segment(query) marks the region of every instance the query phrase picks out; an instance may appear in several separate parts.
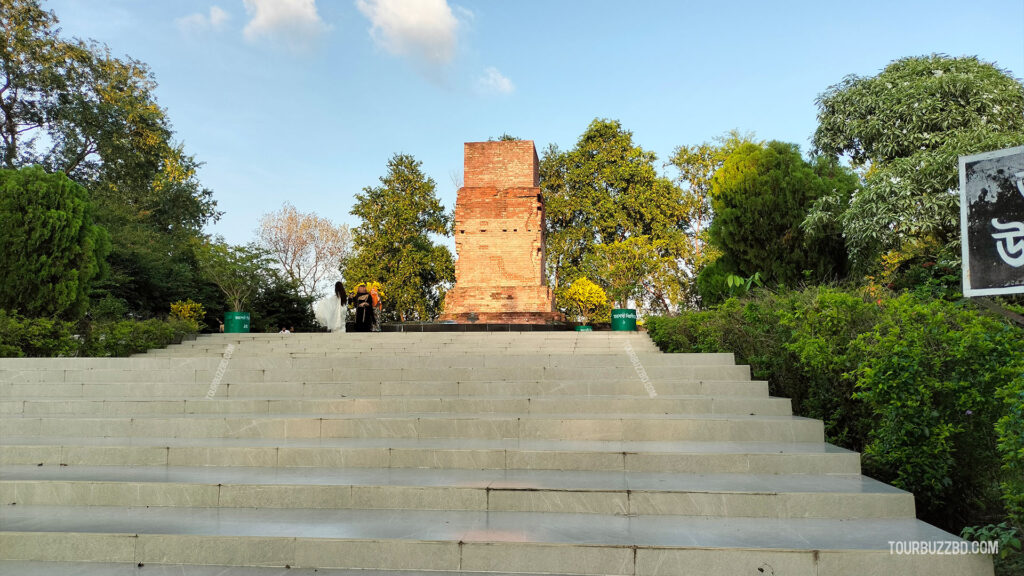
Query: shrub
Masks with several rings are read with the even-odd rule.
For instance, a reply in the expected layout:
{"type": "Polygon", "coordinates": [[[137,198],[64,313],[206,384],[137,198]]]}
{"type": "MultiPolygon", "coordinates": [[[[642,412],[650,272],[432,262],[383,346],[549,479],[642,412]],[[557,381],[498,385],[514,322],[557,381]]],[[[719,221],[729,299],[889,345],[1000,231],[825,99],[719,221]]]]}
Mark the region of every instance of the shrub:
{"type": "Polygon", "coordinates": [[[182,321],[190,322],[194,324],[197,332],[206,327],[201,320],[206,316],[206,312],[202,304],[189,299],[188,300],[175,302],[170,305],[171,318],[182,321]]]}
{"type": "Polygon", "coordinates": [[[126,356],[179,342],[188,335],[195,334],[197,330],[194,322],[178,320],[126,320],[103,323],[95,323],[81,334],[76,334],[76,325],[70,322],[44,318],[27,318],[0,310],[0,357],[126,356]]]}
{"type": "Polygon", "coordinates": [[[780,332],[789,336],[783,347],[794,356],[792,371],[799,371],[799,378],[787,387],[789,393],[800,395],[796,402],[800,412],[823,420],[829,441],[859,451],[863,449],[870,427],[870,417],[864,403],[854,397],[856,378],[851,374],[858,366],[862,357],[849,346],[861,334],[871,330],[877,320],[880,310],[878,306],[865,300],[864,296],[834,289],[809,289],[793,299],[791,307],[779,311],[780,332]]]}
{"type": "Polygon", "coordinates": [[[557,299],[561,305],[571,317],[580,319],[585,324],[600,321],[610,320],[610,305],[607,295],[602,288],[585,277],[581,277],[572,282],[568,287],[558,291],[557,299]]]}
{"type": "Polygon", "coordinates": [[[1021,374],[998,392],[1004,403],[1005,413],[995,426],[998,436],[998,448],[1002,458],[1002,466],[1005,473],[1002,485],[1003,496],[1009,515],[1019,525],[1024,527],[1024,373],[1021,374]]]}
{"type": "Polygon", "coordinates": [[[57,357],[77,355],[82,343],[73,334],[74,323],[52,319],[27,319],[0,309],[0,357],[57,357]]]}
{"type": "Polygon", "coordinates": [[[278,332],[282,327],[298,331],[315,331],[317,327],[312,311],[312,298],[301,295],[298,285],[279,274],[275,273],[269,276],[252,303],[251,327],[254,332],[278,332]]]}
{"type": "Polygon", "coordinates": [[[854,396],[866,402],[875,417],[864,459],[872,472],[915,494],[922,515],[948,525],[963,520],[969,510],[990,499],[989,493],[999,482],[1000,470],[995,425],[1005,410],[997,394],[1024,371],[1024,339],[1019,331],[995,319],[980,315],[965,304],[925,299],[906,293],[885,303],[884,312],[871,332],[860,336],[851,347],[864,358],[856,373],[858,391],[854,396]]]}
{"type": "Polygon", "coordinates": [[[0,245],[5,247],[0,253],[0,307],[33,316],[56,317],[74,320],[80,318],[87,309],[90,284],[102,275],[106,255],[110,251],[107,230],[93,223],[93,210],[87,190],[61,173],[47,174],[39,165],[14,170],[0,169],[0,245]]]}
{"type": "Polygon", "coordinates": [[[129,313],[129,308],[127,302],[123,299],[108,294],[103,297],[92,301],[90,305],[89,313],[92,319],[96,321],[111,321],[124,319],[129,313]]]}
{"type": "Polygon", "coordinates": [[[826,440],[864,453],[865,472],[915,493],[921,517],[954,531],[973,520],[987,522],[1007,511],[1019,525],[1024,507],[1024,335],[1021,330],[977,311],[971,304],[931,298],[927,292],[907,293],[895,298],[882,292],[852,292],[829,288],[812,288],[799,292],[772,293],[758,290],[744,300],[731,299],[711,310],[648,319],[648,332],[661,349],[672,352],[734,352],[738,362],[749,364],[756,379],[768,379],[772,394],[792,398],[795,414],[824,420],[826,440]]]}
{"type": "Polygon", "coordinates": [[[184,337],[197,333],[197,327],[193,321],[175,319],[163,320],[152,319],[143,321],[131,320],[94,325],[84,347],[85,354],[89,356],[106,357],[123,357],[180,342],[184,337]]]}

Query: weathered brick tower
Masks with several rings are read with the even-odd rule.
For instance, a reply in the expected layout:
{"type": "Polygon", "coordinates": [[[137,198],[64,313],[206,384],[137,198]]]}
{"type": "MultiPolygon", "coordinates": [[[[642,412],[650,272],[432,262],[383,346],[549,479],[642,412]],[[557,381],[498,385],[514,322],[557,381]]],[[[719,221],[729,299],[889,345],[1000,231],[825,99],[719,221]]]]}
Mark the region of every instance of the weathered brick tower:
{"type": "Polygon", "coordinates": [[[539,186],[538,159],[532,140],[464,143],[464,186],[458,192],[455,214],[456,284],[447,294],[441,321],[492,323],[540,324],[563,319],[555,310],[552,292],[546,284],[544,272],[544,204],[539,186]]]}

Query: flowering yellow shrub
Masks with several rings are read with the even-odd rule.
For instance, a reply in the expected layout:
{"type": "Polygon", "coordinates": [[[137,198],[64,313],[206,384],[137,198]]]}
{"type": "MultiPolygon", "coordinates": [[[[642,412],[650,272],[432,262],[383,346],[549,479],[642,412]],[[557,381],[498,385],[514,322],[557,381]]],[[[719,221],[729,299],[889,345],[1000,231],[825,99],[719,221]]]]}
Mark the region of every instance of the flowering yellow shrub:
{"type": "Polygon", "coordinates": [[[193,323],[199,331],[205,327],[202,321],[206,314],[203,304],[189,300],[173,302],[170,306],[172,318],[193,323]]]}
{"type": "Polygon", "coordinates": [[[610,310],[608,298],[604,290],[599,286],[585,277],[581,277],[575,281],[559,295],[561,303],[570,315],[581,319],[585,324],[598,320],[603,320],[610,317],[610,310]]]}

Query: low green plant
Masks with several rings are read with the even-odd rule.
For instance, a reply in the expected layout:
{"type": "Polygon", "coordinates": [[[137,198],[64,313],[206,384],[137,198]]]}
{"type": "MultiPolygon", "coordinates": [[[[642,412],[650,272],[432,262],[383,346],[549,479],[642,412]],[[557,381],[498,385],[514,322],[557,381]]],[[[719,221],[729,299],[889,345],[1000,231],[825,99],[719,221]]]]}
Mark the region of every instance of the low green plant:
{"type": "Polygon", "coordinates": [[[94,325],[84,348],[85,355],[100,357],[123,357],[180,342],[187,336],[195,334],[197,330],[195,323],[188,320],[173,319],[165,320],[153,319],[144,321],[128,320],[94,325]]]}
{"type": "Polygon", "coordinates": [[[749,364],[755,379],[767,379],[773,395],[792,398],[794,414],[824,420],[827,441],[864,453],[864,472],[915,493],[921,517],[955,532],[968,523],[1009,516],[1010,523],[1020,526],[1024,500],[1024,332],[997,316],[984,314],[970,302],[940,299],[927,292],[911,292],[896,296],[881,290],[867,291],[818,287],[797,291],[770,292],[758,289],[743,299],[730,299],[713,309],[648,319],[648,333],[663,350],[673,352],[735,352],[738,363],[749,364]]]}
{"type": "Polygon", "coordinates": [[[999,389],[1016,379],[1024,368],[1024,339],[1019,331],[994,318],[983,316],[965,304],[924,298],[908,293],[885,302],[884,311],[872,331],[857,338],[852,347],[864,357],[855,373],[858,390],[854,397],[866,402],[874,416],[869,442],[865,449],[866,466],[876,475],[914,493],[924,517],[949,525],[964,520],[969,511],[987,499],[991,486],[1000,484],[1000,471],[995,424],[1003,415],[1003,404],[999,399],[999,389]]]}
{"type": "Polygon", "coordinates": [[[65,357],[78,355],[82,341],[73,334],[75,323],[47,318],[30,319],[0,309],[0,357],[65,357]]]}
{"type": "Polygon", "coordinates": [[[727,275],[726,280],[726,284],[729,290],[730,296],[737,297],[745,295],[754,287],[763,287],[760,272],[755,272],[754,274],[746,278],[732,274],[727,275]]]}
{"type": "Polygon", "coordinates": [[[998,542],[999,558],[1007,558],[1022,551],[1022,543],[1020,530],[1006,522],[981,526],[967,526],[961,532],[961,537],[967,540],[979,542],[998,542]]]}
{"type": "Polygon", "coordinates": [[[858,451],[862,450],[870,429],[871,418],[866,407],[855,395],[857,381],[853,374],[864,357],[849,345],[861,334],[871,330],[881,312],[877,305],[866,300],[863,295],[829,288],[818,288],[795,293],[789,306],[778,310],[780,333],[786,336],[785,349],[792,354],[795,364],[790,370],[801,375],[788,388],[789,393],[798,395],[798,405],[801,412],[823,420],[829,441],[858,451]]]}
{"type": "Polygon", "coordinates": [[[1005,412],[996,425],[996,431],[998,435],[998,449],[1002,458],[1002,467],[1005,474],[1001,487],[1008,514],[1019,525],[1024,526],[1024,372],[996,393],[1003,401],[1005,412]]]}
{"type": "Polygon", "coordinates": [[[0,357],[25,357],[126,356],[175,343],[197,332],[194,322],[179,320],[124,320],[112,322],[97,322],[89,325],[45,318],[26,318],[0,309],[0,357]]]}

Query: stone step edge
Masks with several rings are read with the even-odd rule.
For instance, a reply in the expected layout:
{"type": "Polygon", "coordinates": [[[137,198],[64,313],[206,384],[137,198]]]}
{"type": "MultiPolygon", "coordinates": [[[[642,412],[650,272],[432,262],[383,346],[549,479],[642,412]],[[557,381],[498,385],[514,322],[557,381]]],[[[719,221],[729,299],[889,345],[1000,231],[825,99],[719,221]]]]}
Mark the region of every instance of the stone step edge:
{"type": "Polygon", "coordinates": [[[60,532],[0,532],[4,543],[0,550],[0,559],[21,560],[136,563],[146,565],[169,564],[266,566],[300,568],[350,568],[384,570],[413,570],[630,576],[662,576],[678,573],[679,566],[689,566],[705,576],[734,576],[738,574],[815,574],[823,576],[846,574],[899,574],[907,576],[992,575],[991,558],[978,555],[937,556],[892,554],[889,550],[818,549],[578,544],[523,542],[513,543],[481,540],[463,541],[310,538],[306,537],[235,537],[231,536],[60,532]]]}
{"type": "Polygon", "coordinates": [[[297,469],[328,466],[356,468],[435,469],[602,471],[703,473],[814,474],[861,474],[860,454],[844,450],[808,452],[794,451],[748,451],[744,452],[698,451],[590,450],[567,448],[563,450],[495,447],[466,449],[421,447],[406,445],[325,447],[309,446],[206,446],[183,443],[140,444],[137,439],[125,439],[122,444],[0,444],[0,463],[13,465],[84,466],[111,465],[146,466],[183,466],[284,468],[297,469]]]}
{"type": "Polygon", "coordinates": [[[0,480],[0,504],[11,506],[103,506],[203,508],[402,510],[439,510],[600,514],[622,516],[655,515],[714,515],[726,517],[852,519],[915,518],[914,496],[904,492],[804,491],[761,491],[697,489],[680,490],[540,487],[385,484],[364,483],[350,484],[226,483],[66,480],[0,480]]]}

